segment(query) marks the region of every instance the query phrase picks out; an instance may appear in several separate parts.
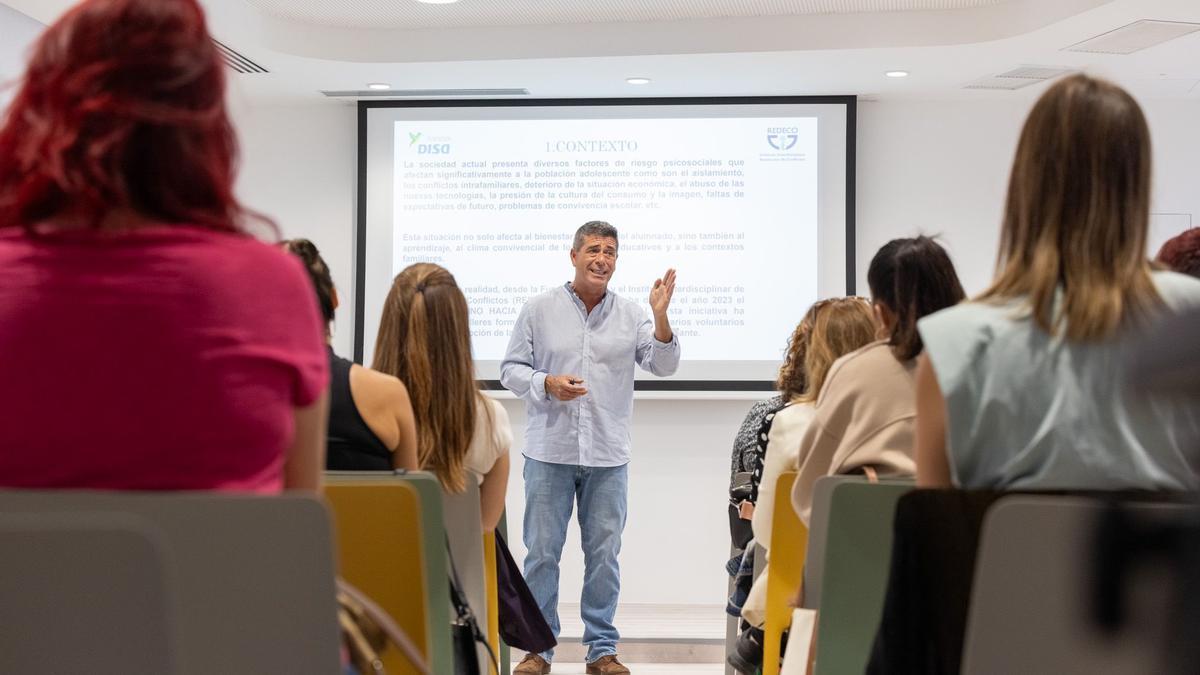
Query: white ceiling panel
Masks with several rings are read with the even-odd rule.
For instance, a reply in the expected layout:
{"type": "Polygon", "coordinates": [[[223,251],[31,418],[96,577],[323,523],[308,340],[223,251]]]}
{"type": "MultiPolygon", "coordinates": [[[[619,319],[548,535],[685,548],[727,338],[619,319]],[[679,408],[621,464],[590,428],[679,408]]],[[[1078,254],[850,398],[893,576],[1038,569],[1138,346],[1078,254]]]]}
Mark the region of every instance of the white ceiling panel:
{"type": "MultiPolygon", "coordinates": [[[[412,29],[317,26],[268,14],[268,6],[296,11],[335,5],[331,0],[203,0],[214,36],[271,72],[230,77],[234,95],[259,105],[345,104],[320,94],[325,90],[361,90],[374,81],[389,83],[395,90],[526,89],[533,98],[719,96],[858,94],[881,100],[1034,99],[1048,84],[1040,81],[1016,91],[964,89],[962,85],[998,75],[1030,75],[1032,65],[1083,71],[1110,78],[1146,98],[1200,99],[1200,31],[1127,55],[1063,51],[1066,47],[1144,19],[1200,23],[1200,0],[1007,0],[969,8],[965,3],[869,2],[785,3],[789,10],[873,10],[856,13],[755,16],[580,24],[412,29]],[[951,6],[955,9],[886,12],[900,7],[951,6]],[[625,82],[630,75],[652,78],[651,84],[634,87],[625,82]],[[909,70],[907,79],[887,78],[888,70],[909,70]]],[[[620,5],[611,0],[465,0],[450,6],[422,6],[414,0],[355,0],[355,11],[508,11],[538,4],[542,11],[609,12],[620,5]]],[[[0,0],[4,4],[42,22],[52,21],[75,0],[0,0]]],[[[783,0],[697,1],[687,7],[779,9],[783,0]]],[[[666,0],[626,1],[631,11],[660,11],[666,0]]],[[[19,55],[18,40],[0,39],[0,53],[19,55]]],[[[0,83],[19,74],[15,65],[0,74],[0,83]]]]}
{"type": "Polygon", "coordinates": [[[410,29],[659,21],[737,17],[757,17],[968,9],[1004,4],[1008,0],[502,0],[461,0],[452,4],[428,4],[412,0],[343,0],[336,2],[321,0],[244,0],[249,4],[275,17],[317,25],[356,28],[410,29]]]}

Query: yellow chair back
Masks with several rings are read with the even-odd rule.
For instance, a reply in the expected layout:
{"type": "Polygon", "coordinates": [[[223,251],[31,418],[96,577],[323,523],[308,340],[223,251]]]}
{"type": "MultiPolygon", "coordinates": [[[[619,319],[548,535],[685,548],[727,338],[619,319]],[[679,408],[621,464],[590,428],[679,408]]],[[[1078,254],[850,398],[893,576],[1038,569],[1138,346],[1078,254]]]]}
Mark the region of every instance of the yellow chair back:
{"type": "Polygon", "coordinates": [[[487,597],[487,611],[488,641],[493,653],[499,658],[500,651],[498,597],[498,590],[496,558],[496,541],[494,532],[485,532],[483,536],[484,552],[485,578],[487,597]]]}
{"type": "Polygon", "coordinates": [[[769,543],[770,559],[767,569],[766,609],[764,627],[764,646],[763,675],[778,675],[780,668],[779,657],[782,632],[788,628],[792,612],[789,603],[802,583],[804,563],[806,556],[809,531],[796,514],[791,503],[791,495],[797,472],[786,472],[781,474],[776,485],[774,505],[759,505],[773,509],[771,539],[769,543]]]}
{"type": "MultiPolygon", "coordinates": [[[[325,487],[325,496],[334,515],[340,574],[374,600],[390,614],[421,650],[427,662],[432,662],[431,637],[427,628],[428,613],[423,548],[421,505],[418,494],[412,486],[399,480],[387,483],[361,484],[329,482],[325,487]]],[[[387,673],[412,673],[416,672],[397,649],[390,647],[381,655],[387,673]]]]}

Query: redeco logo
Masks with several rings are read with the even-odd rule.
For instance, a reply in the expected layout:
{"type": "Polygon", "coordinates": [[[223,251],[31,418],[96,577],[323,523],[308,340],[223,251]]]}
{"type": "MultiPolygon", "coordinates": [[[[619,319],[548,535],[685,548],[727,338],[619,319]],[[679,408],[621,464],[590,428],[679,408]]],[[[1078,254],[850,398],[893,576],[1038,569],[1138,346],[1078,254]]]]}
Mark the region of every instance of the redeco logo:
{"type": "Polygon", "coordinates": [[[798,129],[795,127],[772,127],[767,129],[767,143],[774,149],[780,151],[784,151],[792,149],[796,144],[798,140],[798,129]]]}
{"type": "Polygon", "coordinates": [[[422,132],[408,132],[410,142],[409,149],[420,155],[445,155],[451,152],[450,137],[436,137],[432,136],[423,138],[422,132]]]}

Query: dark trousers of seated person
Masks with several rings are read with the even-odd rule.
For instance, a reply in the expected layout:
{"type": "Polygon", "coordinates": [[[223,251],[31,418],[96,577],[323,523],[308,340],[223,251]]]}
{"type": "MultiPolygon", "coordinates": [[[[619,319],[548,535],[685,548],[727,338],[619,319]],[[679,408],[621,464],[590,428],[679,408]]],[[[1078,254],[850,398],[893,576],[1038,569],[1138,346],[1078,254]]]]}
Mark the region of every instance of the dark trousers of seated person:
{"type": "Polygon", "coordinates": [[[880,625],[866,672],[870,675],[958,675],[978,543],[982,522],[987,510],[995,501],[1009,493],[993,491],[915,490],[900,498],[895,511],[893,544],[888,583],[880,625]]]}

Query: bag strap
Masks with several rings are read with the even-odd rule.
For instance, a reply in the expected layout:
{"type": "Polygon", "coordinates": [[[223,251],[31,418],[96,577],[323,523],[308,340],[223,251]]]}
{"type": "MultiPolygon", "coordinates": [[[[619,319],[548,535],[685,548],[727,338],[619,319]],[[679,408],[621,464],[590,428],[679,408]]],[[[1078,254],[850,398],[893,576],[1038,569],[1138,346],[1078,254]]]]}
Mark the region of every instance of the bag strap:
{"type": "Polygon", "coordinates": [[[498,659],[491,646],[479,627],[478,622],[463,590],[463,586],[459,578],[454,561],[449,539],[447,534],[446,541],[447,560],[449,571],[449,582],[451,599],[457,618],[456,622],[465,625],[469,628],[474,641],[484,646],[487,652],[493,672],[499,675],[499,668],[498,659]]]}
{"type": "MultiPolygon", "coordinates": [[[[414,642],[386,611],[360,590],[339,577],[336,581],[338,594],[352,601],[362,613],[372,621],[400,651],[418,673],[422,675],[432,675],[432,672],[414,642]]],[[[355,641],[362,640],[366,643],[366,637],[356,625],[346,633],[355,641]]],[[[377,672],[382,670],[381,665],[374,666],[377,672]]]]}
{"type": "MultiPolygon", "coordinates": [[[[366,634],[360,622],[360,617],[355,616],[352,610],[344,606],[339,608],[338,615],[338,622],[350,662],[357,671],[365,675],[387,675],[379,655],[379,651],[366,634]]],[[[345,600],[344,596],[339,596],[339,604],[345,600]]]]}

